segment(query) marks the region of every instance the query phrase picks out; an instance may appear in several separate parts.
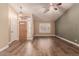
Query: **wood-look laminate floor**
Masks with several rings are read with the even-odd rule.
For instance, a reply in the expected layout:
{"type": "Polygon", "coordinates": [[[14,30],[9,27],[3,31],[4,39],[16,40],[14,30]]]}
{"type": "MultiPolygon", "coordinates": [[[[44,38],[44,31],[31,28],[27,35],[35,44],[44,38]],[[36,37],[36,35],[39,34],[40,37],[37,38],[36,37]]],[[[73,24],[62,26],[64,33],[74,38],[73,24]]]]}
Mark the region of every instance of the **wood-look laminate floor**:
{"type": "Polygon", "coordinates": [[[41,38],[38,37],[36,38],[32,41],[27,41],[23,43],[21,43],[18,41],[13,42],[10,46],[10,47],[5,50],[1,52],[0,53],[1,56],[79,56],[79,49],[72,46],[66,43],[60,39],[53,37],[54,38],[48,37],[39,37],[41,38]]]}

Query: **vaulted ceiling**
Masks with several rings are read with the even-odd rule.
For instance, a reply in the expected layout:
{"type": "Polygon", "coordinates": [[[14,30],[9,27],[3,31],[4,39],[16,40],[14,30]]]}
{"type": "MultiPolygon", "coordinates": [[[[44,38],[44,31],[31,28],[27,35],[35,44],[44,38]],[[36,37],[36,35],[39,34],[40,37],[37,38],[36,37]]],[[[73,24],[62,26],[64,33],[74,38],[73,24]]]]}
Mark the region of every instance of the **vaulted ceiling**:
{"type": "Polygon", "coordinates": [[[59,3],[52,3],[52,5],[49,3],[12,3],[14,4],[9,4],[10,6],[14,8],[17,13],[20,13],[18,12],[22,11],[22,13],[32,13],[32,14],[37,16],[38,17],[42,18],[44,20],[55,20],[61,16],[64,12],[72,6],[72,3],[63,3],[58,6],[56,5],[59,3]],[[20,9],[20,5],[22,8],[23,9],[20,9]]]}

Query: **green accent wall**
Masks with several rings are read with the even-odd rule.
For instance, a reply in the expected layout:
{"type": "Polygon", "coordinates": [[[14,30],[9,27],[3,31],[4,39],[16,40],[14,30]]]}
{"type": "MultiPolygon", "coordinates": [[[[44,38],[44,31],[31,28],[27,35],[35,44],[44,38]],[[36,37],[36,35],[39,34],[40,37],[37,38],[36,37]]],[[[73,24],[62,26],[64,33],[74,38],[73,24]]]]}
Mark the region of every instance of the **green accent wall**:
{"type": "Polygon", "coordinates": [[[77,3],[75,3],[72,7],[61,16],[56,22],[56,35],[60,36],[74,42],[79,44],[79,4],[77,3]]]}

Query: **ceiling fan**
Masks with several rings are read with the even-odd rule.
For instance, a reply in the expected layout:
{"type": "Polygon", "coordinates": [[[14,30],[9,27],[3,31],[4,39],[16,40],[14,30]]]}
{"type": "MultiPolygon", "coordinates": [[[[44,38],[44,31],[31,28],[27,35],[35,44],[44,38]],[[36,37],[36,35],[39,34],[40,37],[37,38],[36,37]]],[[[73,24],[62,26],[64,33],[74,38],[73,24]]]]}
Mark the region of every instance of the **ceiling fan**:
{"type": "Polygon", "coordinates": [[[63,3],[50,3],[49,6],[50,7],[54,8],[54,10],[58,10],[59,6],[63,5],[61,4],[63,3]]]}
{"type": "Polygon", "coordinates": [[[44,12],[41,13],[45,13],[51,10],[55,10],[56,11],[60,9],[59,5],[60,6],[63,4],[61,3],[50,3],[48,8],[44,8],[40,9],[44,12]],[[43,9],[44,9],[44,10],[43,11],[43,9]]]}

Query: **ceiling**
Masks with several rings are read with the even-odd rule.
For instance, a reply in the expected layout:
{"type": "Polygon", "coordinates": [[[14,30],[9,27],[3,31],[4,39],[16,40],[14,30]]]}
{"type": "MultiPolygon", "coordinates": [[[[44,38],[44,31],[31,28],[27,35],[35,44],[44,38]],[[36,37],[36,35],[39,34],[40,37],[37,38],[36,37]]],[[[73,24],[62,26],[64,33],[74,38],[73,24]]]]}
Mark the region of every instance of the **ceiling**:
{"type": "MultiPolygon", "coordinates": [[[[47,20],[55,20],[63,14],[64,12],[65,11],[71,7],[72,5],[72,3],[62,3],[62,5],[58,7],[57,6],[52,6],[51,8],[49,3],[13,3],[8,5],[10,5],[10,6],[14,8],[17,13],[19,13],[21,11],[24,13],[32,13],[33,15],[37,15],[36,16],[41,18],[42,19],[46,21],[47,20]],[[58,9],[56,11],[54,8],[55,7],[58,9]],[[22,9],[20,9],[20,7],[21,5],[22,9]]],[[[56,3],[55,2],[55,4],[56,4],[56,3]]]]}

